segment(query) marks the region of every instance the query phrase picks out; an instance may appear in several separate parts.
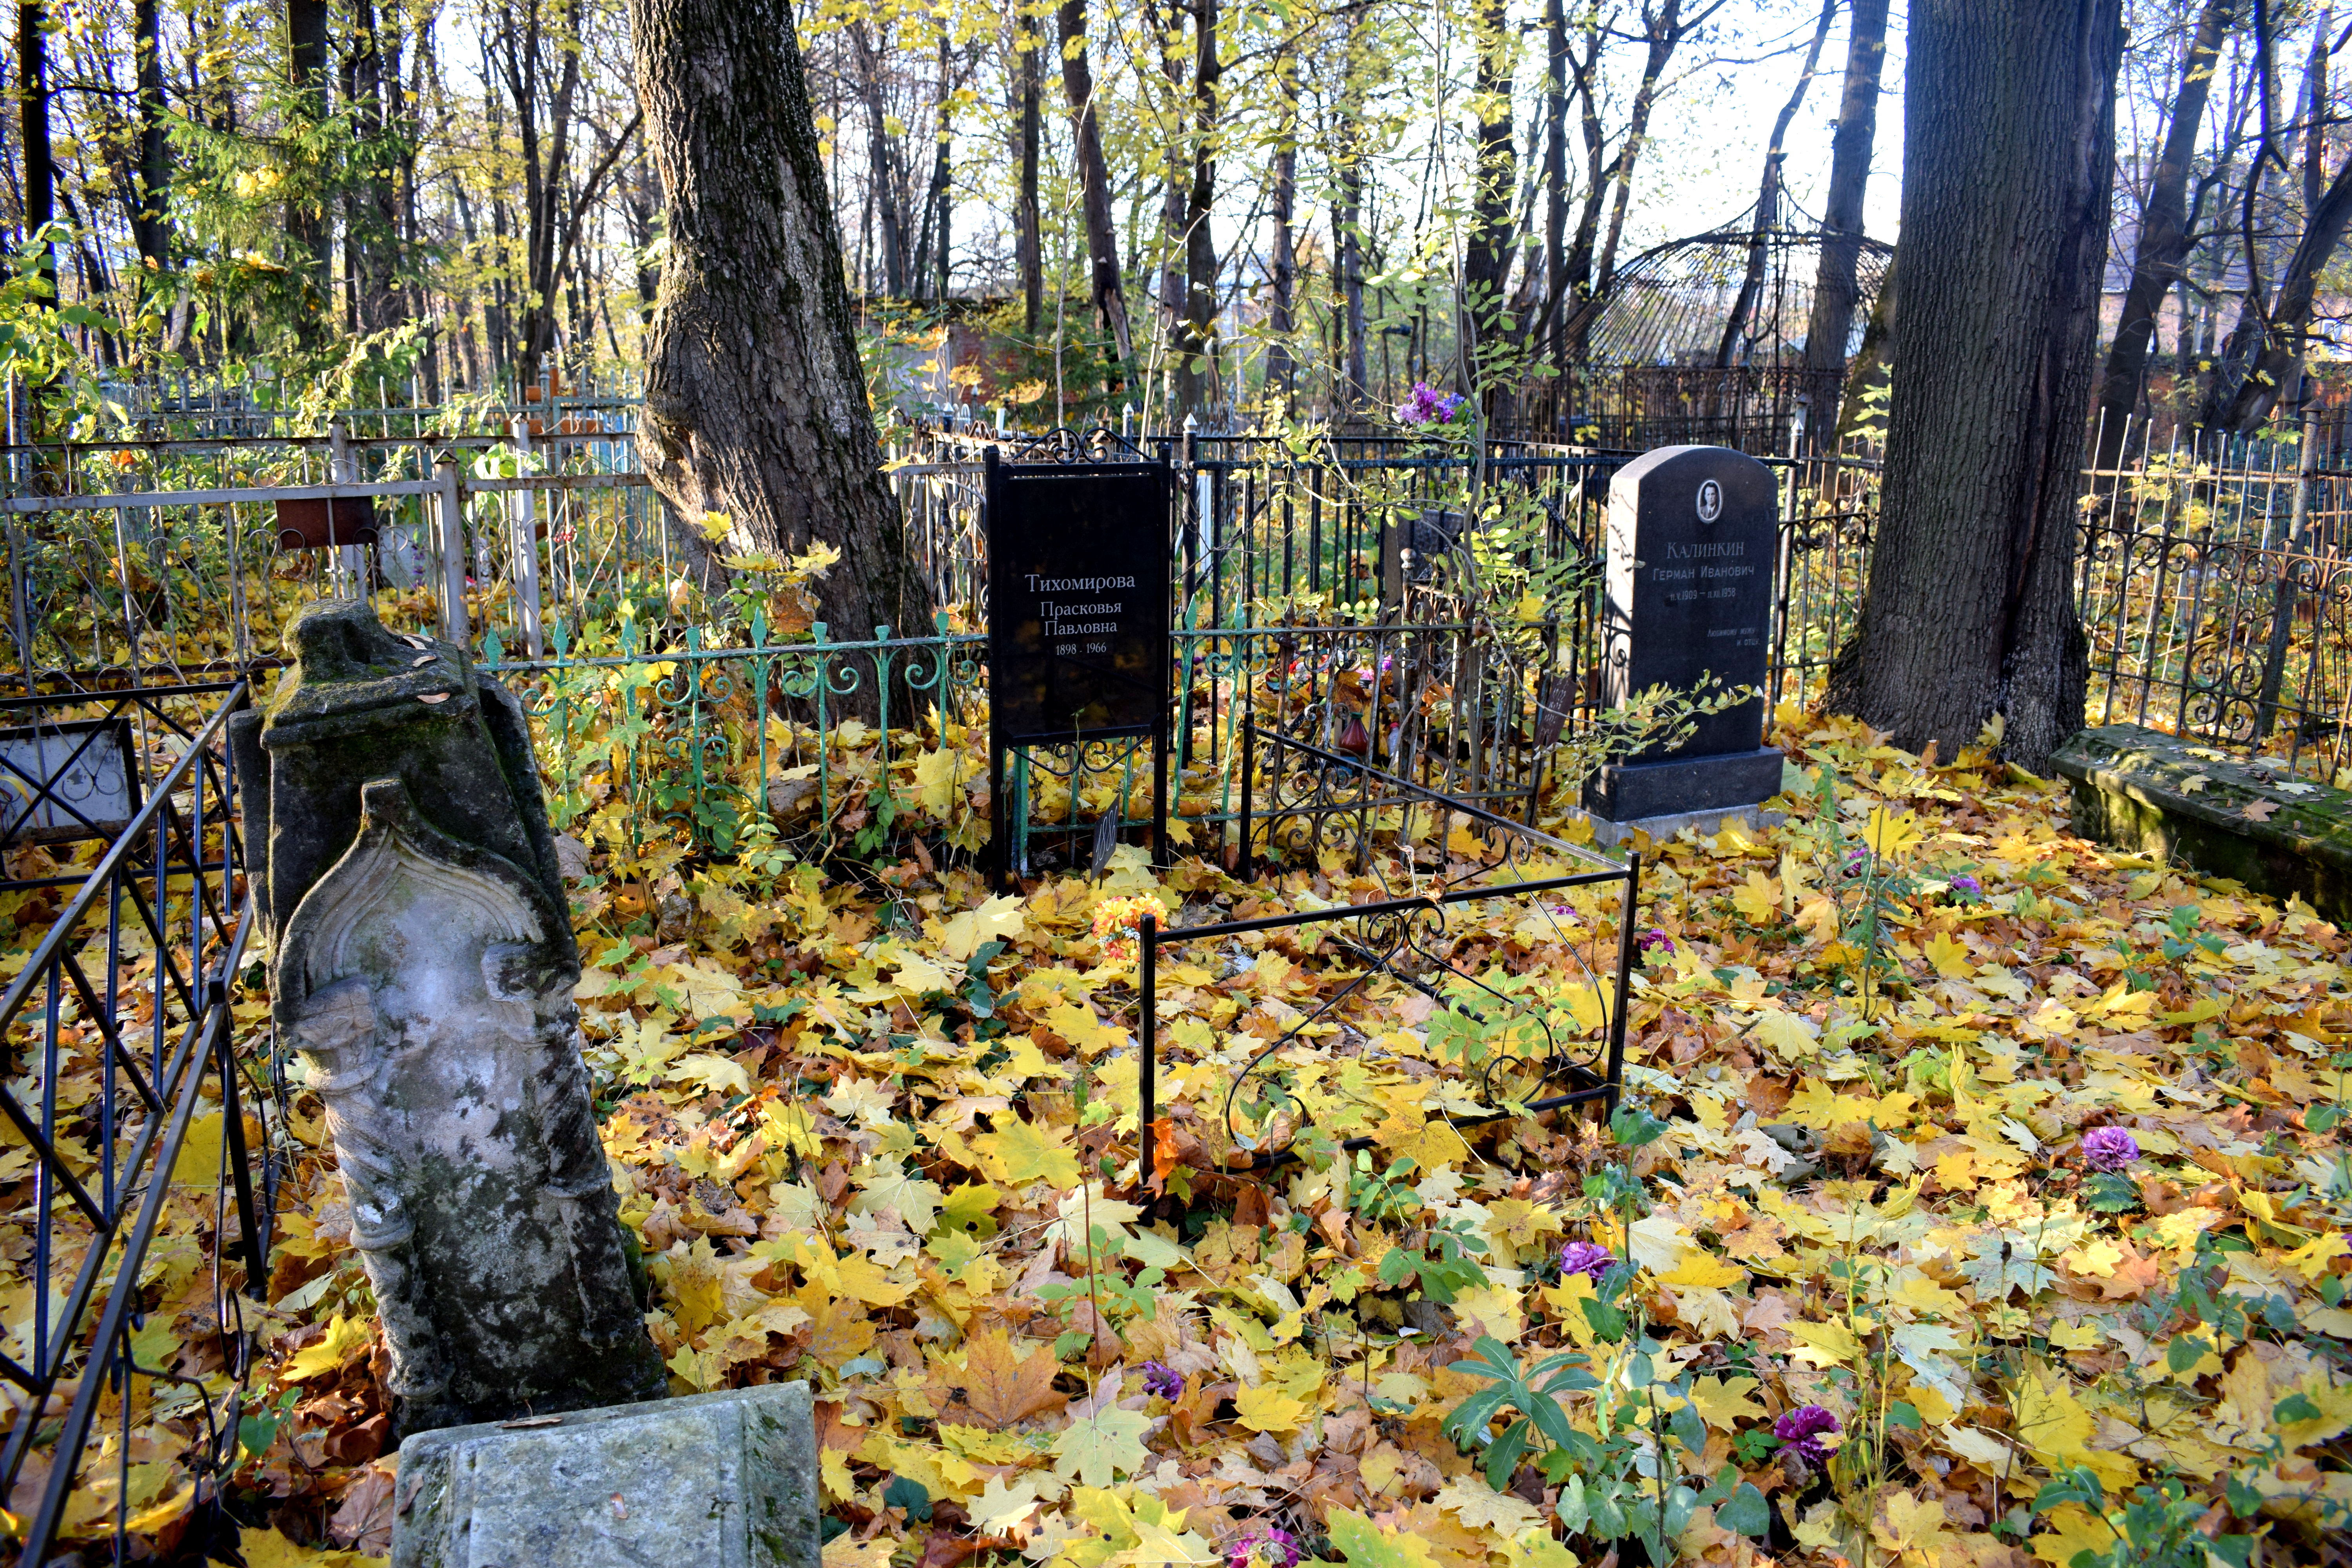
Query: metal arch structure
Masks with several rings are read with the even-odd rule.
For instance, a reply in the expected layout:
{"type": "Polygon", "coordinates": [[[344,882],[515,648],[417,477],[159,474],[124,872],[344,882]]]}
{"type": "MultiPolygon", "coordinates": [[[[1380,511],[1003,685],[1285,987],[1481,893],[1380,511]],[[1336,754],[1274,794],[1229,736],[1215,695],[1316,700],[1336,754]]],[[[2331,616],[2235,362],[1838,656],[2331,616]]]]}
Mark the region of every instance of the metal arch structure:
{"type": "Polygon", "coordinates": [[[1843,389],[1843,369],[1860,350],[1874,307],[1890,277],[1894,247],[1864,236],[1857,239],[1855,300],[1845,342],[1837,345],[1836,371],[1810,365],[1807,341],[1822,253],[1832,237],[1780,193],[1761,222],[1756,205],[1727,223],[1650,247],[1633,258],[1565,325],[1575,363],[1564,374],[1527,396],[1524,417],[1530,433],[1564,434],[1583,445],[1631,449],[1689,442],[1727,445],[1759,455],[1784,452],[1795,425],[1811,407],[1834,405],[1843,389]]]}
{"type": "MultiPolygon", "coordinates": [[[[1761,232],[1738,224],[1669,241],[1642,252],[1620,269],[1588,317],[1585,362],[1596,368],[1802,368],[1820,257],[1829,236],[1822,229],[1774,227],[1761,232]],[[1757,288],[1747,290],[1748,270],[1761,250],[1757,288]]],[[[1865,237],[1858,241],[1855,305],[1847,342],[1839,347],[1841,363],[1852,359],[1891,268],[1894,247],[1865,237]]]]}

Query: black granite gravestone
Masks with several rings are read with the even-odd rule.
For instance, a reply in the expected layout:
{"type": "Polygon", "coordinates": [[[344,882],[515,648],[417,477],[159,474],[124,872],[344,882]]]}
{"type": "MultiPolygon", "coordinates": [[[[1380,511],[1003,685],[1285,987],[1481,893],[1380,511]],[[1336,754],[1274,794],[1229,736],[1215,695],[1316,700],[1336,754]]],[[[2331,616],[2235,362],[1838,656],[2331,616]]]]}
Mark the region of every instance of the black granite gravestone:
{"type": "Polygon", "coordinates": [[[1778,530],[1775,481],[1765,465],[1727,447],[1677,447],[1650,451],[1616,473],[1610,490],[1603,638],[1605,697],[1614,706],[1658,684],[1688,693],[1711,676],[1718,688],[1754,687],[1757,696],[1702,720],[1687,741],[1601,767],[1585,784],[1585,808],[1615,823],[1759,804],[1780,789],[1781,753],[1760,744],[1778,530]]]}
{"type": "Polygon", "coordinates": [[[1011,838],[1003,782],[1005,752],[1012,747],[1143,735],[1154,739],[1155,844],[1165,841],[1160,781],[1170,691],[1170,469],[1165,462],[1004,464],[992,447],[985,458],[985,532],[988,549],[992,775],[996,797],[1000,870],[1011,838]]]}

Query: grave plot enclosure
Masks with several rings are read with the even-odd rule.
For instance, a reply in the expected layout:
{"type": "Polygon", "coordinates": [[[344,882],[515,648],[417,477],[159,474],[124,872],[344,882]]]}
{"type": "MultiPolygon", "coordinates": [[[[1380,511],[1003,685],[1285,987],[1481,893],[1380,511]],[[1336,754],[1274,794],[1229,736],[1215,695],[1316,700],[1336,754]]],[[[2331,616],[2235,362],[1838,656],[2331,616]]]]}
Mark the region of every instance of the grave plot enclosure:
{"type": "MultiPolygon", "coordinates": [[[[1311,1010],[1292,1010],[1280,1030],[1241,1061],[1195,1047],[1190,1065],[1225,1073],[1212,1132],[1259,1170],[1282,1163],[1318,1122],[1311,1097],[1293,1092],[1290,1078],[1344,1053],[1370,1069],[1393,1055],[1339,1021],[1346,1003],[1387,980],[1430,1003],[1426,1050],[1451,1055],[1469,1069],[1475,1105],[1431,1109],[1430,1117],[1457,1128],[1591,1104],[1612,1112],[1622,1088],[1627,996],[1634,952],[1642,859],[1633,852],[1622,863],[1312,744],[1251,725],[1244,732],[1252,755],[1265,758],[1264,784],[1254,783],[1242,816],[1245,846],[1261,837],[1272,856],[1328,867],[1380,865],[1368,852],[1375,834],[1397,853],[1402,886],[1381,878],[1387,898],[1165,930],[1149,918],[1139,926],[1140,1166],[1145,1182],[1165,1177],[1178,1162],[1178,1131],[1160,1108],[1160,993],[1162,959],[1189,951],[1192,963],[1255,932],[1313,932],[1334,984],[1311,1010]],[[1507,979],[1457,942],[1500,930],[1565,963],[1507,979]]],[[[1331,1140],[1343,1152],[1370,1147],[1371,1135],[1331,1140]]]]}

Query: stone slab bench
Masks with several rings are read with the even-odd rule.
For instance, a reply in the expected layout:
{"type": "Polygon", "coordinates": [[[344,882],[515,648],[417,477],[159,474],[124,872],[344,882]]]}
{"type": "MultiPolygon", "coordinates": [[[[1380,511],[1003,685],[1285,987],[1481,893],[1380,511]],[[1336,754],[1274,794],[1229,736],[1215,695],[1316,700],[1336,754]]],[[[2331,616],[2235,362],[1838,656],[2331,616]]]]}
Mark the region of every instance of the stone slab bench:
{"type": "Polygon", "coordinates": [[[2298,895],[2327,920],[2352,924],[2352,793],[2288,776],[2261,763],[2223,760],[2210,747],[2137,725],[2117,724],[2083,730],[2068,740],[2053,756],[2054,770],[2070,782],[2073,826],[2082,836],[2161,861],[2176,861],[2283,900],[2298,895]]]}

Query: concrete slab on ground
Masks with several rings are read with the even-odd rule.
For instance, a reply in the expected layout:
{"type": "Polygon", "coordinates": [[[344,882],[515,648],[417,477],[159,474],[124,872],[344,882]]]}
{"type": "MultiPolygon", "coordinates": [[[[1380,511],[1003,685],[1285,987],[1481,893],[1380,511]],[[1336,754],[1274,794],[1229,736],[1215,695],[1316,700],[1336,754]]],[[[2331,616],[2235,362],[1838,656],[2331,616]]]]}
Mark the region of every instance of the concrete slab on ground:
{"type": "Polygon", "coordinates": [[[2284,761],[2237,761],[2202,744],[2137,725],[2119,724],[2085,729],[2069,739],[2055,754],[2053,766],[2070,784],[2073,826],[2081,835],[2161,862],[2176,862],[2280,899],[2300,897],[2322,916],[2341,924],[2352,920],[2352,793],[2287,774],[2284,761]]]}
{"type": "Polygon", "coordinates": [[[818,1458],[809,1384],[796,1382],[435,1431],[410,1437],[400,1451],[391,1562],[398,1568],[665,1568],[689,1563],[715,1568],[821,1568],[818,1458]]]}

